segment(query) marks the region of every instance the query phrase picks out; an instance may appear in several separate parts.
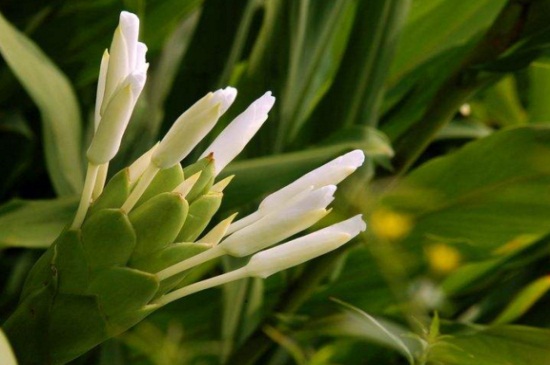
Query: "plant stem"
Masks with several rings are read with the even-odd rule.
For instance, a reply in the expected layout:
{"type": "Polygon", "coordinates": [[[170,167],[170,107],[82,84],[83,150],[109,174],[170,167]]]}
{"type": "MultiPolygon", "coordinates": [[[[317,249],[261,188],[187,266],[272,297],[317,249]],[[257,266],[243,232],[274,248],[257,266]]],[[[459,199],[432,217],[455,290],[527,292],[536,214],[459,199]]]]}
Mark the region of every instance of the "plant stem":
{"type": "Polygon", "coordinates": [[[407,171],[429,145],[441,128],[450,121],[460,106],[470,98],[474,93],[501,78],[505,74],[483,74],[480,66],[495,60],[514,43],[518,40],[524,25],[530,3],[517,0],[510,0],[481,40],[459,66],[437,91],[426,111],[420,119],[421,123],[414,123],[395,144],[396,155],[394,161],[397,173],[401,174],[407,171]]]}
{"type": "Polygon", "coordinates": [[[225,254],[224,250],[219,249],[219,245],[210,249],[178,263],[167,268],[161,271],[156,274],[159,280],[163,280],[180,273],[191,268],[221,256],[225,254]]]}
{"type": "Polygon", "coordinates": [[[95,165],[91,163],[88,163],[86,178],[79,205],[73,222],[70,229],[76,229],[80,228],[84,220],[92,199],[92,195],[95,185],[99,168],[99,165],[95,165]]]}
{"type": "Polygon", "coordinates": [[[208,279],[186,286],[182,288],[169,293],[159,298],[154,304],[165,305],[173,301],[194,293],[231,282],[237,280],[242,279],[248,276],[248,271],[244,268],[239,269],[208,279]]]}

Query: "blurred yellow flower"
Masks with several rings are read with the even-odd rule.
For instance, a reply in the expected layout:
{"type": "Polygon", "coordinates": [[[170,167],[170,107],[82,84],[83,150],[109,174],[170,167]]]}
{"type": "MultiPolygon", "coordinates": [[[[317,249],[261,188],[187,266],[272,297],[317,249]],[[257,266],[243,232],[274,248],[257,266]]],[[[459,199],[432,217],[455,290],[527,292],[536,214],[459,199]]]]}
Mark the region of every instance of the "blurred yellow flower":
{"type": "Polygon", "coordinates": [[[408,234],[412,227],[412,219],[408,216],[388,209],[382,208],[377,210],[371,215],[370,226],[375,234],[380,238],[391,240],[396,240],[402,238],[408,234]]]}
{"type": "Polygon", "coordinates": [[[438,243],[428,246],[425,250],[425,254],[429,265],[432,271],[439,274],[447,274],[455,270],[460,265],[461,259],[461,255],[459,251],[453,247],[445,244],[438,243]]]}

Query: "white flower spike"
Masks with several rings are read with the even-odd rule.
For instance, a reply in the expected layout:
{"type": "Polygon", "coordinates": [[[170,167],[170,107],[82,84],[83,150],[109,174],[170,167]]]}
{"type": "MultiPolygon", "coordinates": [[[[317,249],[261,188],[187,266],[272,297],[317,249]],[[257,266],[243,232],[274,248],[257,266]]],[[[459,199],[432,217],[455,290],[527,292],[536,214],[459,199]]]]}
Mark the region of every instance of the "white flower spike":
{"type": "Polygon", "coordinates": [[[215,174],[218,175],[244,148],[261,127],[268,117],[268,113],[275,103],[275,99],[270,92],[266,92],[265,94],[254,102],[241,114],[232,121],[203,153],[199,158],[203,158],[212,153],[215,160],[215,174]]]}

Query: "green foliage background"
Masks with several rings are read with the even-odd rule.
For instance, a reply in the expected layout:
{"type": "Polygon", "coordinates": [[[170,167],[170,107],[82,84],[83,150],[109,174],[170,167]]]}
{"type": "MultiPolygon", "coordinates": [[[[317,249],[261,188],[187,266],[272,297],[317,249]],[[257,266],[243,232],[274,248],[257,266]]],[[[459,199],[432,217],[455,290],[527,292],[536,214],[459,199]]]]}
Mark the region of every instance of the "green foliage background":
{"type": "MultiPolygon", "coordinates": [[[[109,43],[121,9],[137,13],[143,22],[141,38],[149,47],[150,76],[111,172],[125,166],[157,141],[179,114],[208,91],[230,84],[240,90],[238,99],[217,130],[265,90],[272,90],[278,101],[267,123],[226,174],[237,174],[225,197],[222,213],[251,211],[264,193],[275,190],[314,167],[352,148],[362,148],[367,156],[366,166],[340,189],[334,217],[363,212],[370,225],[369,232],[348,247],[265,281],[247,280],[197,294],[168,306],[120,337],[111,340],[72,363],[77,364],[407,364],[550,364],[549,265],[550,243],[550,62],[549,0],[340,0],[336,1],[290,0],[95,0],[0,0],[0,249],[0,324],[14,310],[25,274],[74,214],[83,179],[83,152],[88,147],[100,56],[109,43]]],[[[215,264],[205,276],[243,264],[233,259],[215,264]]]]}

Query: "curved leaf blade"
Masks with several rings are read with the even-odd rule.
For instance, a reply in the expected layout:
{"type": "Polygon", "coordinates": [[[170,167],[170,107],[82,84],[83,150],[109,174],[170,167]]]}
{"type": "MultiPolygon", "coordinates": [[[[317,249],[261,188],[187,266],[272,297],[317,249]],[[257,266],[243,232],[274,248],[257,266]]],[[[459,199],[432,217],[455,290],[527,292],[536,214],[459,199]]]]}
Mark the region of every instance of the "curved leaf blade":
{"type": "Polygon", "coordinates": [[[41,113],[42,118],[46,161],[51,180],[58,195],[65,196],[80,193],[83,183],[83,170],[81,164],[81,123],[79,107],[74,91],[66,77],[36,45],[22,33],[15,28],[0,14],[0,52],[12,71],[37,105],[41,113]]]}

